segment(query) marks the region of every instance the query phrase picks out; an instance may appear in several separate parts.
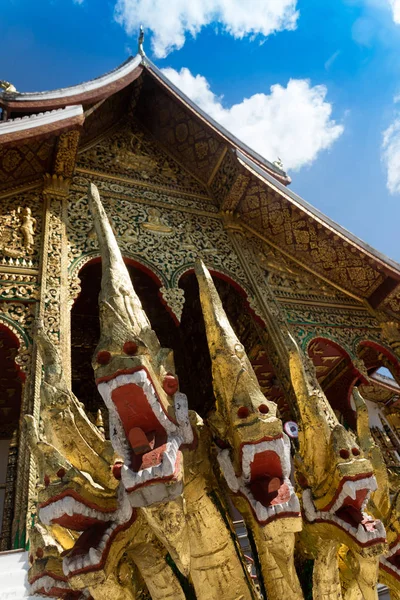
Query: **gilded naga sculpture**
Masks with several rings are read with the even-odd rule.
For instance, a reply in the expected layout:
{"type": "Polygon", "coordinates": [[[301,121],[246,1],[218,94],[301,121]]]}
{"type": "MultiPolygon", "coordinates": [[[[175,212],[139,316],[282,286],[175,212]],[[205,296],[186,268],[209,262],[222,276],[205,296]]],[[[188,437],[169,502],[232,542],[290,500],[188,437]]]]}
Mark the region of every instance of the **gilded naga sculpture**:
{"type": "Polygon", "coordinates": [[[39,321],[34,336],[43,365],[40,424],[31,416],[25,417],[25,429],[38,472],[38,515],[30,533],[30,568],[28,576],[32,594],[68,600],[152,600],[256,600],[261,597],[234,532],[231,516],[232,504],[241,513],[252,541],[261,586],[269,600],[304,599],[295,566],[295,549],[314,561],[313,600],[371,600],[375,598],[378,579],[388,585],[394,599],[400,599],[400,544],[398,475],[389,472],[371,437],[366,409],[359,392],[354,392],[358,418],[357,435],[341,426],[305,357],[288,331],[282,332],[288,352],[288,368],[300,430],[298,445],[293,447],[285,433],[275,404],[263,395],[248,356],[230,324],[210,274],[202,260],[197,259],[195,267],[211,363],[215,406],[204,420],[189,408],[190,400],[180,390],[172,351],[162,347],[138,298],[95,185],[90,185],[88,196],[102,262],[100,309],[100,338],[92,361],[95,383],[108,411],[109,442],[93,423],[65,381],[60,355],[39,321]]]}

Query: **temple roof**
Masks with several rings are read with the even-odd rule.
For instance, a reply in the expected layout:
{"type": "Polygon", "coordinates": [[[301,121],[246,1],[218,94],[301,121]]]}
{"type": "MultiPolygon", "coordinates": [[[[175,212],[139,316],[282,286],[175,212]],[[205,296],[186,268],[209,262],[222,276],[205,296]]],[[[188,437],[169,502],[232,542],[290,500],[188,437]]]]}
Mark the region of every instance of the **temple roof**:
{"type": "MultiPolygon", "coordinates": [[[[400,264],[386,257],[321,213],[287,187],[291,180],[284,171],[255,152],[212,119],[166,78],[164,74],[144,55],[138,54],[107,74],[78,85],[51,91],[28,93],[0,92],[0,104],[5,120],[0,122],[0,143],[4,149],[12,148],[21,154],[21,160],[40,150],[40,158],[36,167],[37,182],[50,170],[63,134],[78,135],[80,149],[91,146],[126,115],[131,113],[170,154],[202,183],[212,201],[221,211],[239,215],[244,226],[318,277],[362,302],[366,300],[372,307],[388,310],[397,316],[400,311],[400,264]]],[[[4,169],[4,150],[0,157],[0,192],[27,182],[12,173],[2,180],[4,169]]],[[[63,176],[71,177],[76,158],[73,165],[63,176]]]]}
{"type": "Polygon", "coordinates": [[[9,92],[5,91],[0,94],[0,106],[5,109],[17,112],[31,110],[35,109],[42,110],[46,107],[52,109],[76,104],[96,102],[120,90],[133,81],[142,72],[138,68],[142,61],[142,57],[139,54],[134,57],[130,57],[118,67],[103,75],[86,82],[72,86],[49,91],[35,92],[9,92]]]}

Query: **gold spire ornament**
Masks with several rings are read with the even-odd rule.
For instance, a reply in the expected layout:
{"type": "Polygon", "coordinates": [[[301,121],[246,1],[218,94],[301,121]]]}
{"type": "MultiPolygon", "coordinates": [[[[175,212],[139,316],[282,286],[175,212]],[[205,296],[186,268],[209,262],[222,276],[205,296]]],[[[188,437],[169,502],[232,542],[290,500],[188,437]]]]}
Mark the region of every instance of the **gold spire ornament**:
{"type": "Polygon", "coordinates": [[[295,535],[301,528],[300,509],[299,502],[290,480],[291,465],[289,440],[282,430],[282,423],[276,416],[276,405],[265,398],[259,386],[256,376],[243,346],[232,329],[210,274],[202,261],[197,259],[195,267],[212,366],[213,384],[217,408],[208,421],[215,438],[218,463],[234,503],[245,519],[246,525],[251,531],[255,540],[268,597],[277,600],[289,594],[298,600],[303,597],[297,577],[293,559],[295,535]]]}

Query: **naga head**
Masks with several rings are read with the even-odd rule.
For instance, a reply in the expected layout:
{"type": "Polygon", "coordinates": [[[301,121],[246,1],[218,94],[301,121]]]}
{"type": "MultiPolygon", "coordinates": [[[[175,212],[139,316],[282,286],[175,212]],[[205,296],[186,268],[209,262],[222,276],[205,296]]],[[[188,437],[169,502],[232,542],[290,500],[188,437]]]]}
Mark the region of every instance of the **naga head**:
{"type": "Polygon", "coordinates": [[[372,464],[365,456],[354,434],[343,427],[338,420],[316,379],[307,358],[300,351],[294,339],[290,338],[290,356],[289,361],[291,380],[295,392],[300,423],[299,440],[300,448],[298,460],[298,480],[303,489],[303,504],[306,520],[319,525],[318,529],[323,533],[334,526],[336,537],[350,548],[359,551],[385,542],[385,530],[381,521],[374,518],[365,512],[371,494],[378,488],[372,464]]]}
{"type": "Polygon", "coordinates": [[[88,197],[99,244],[102,262],[102,279],[99,299],[100,311],[100,339],[93,358],[93,366],[97,387],[109,411],[110,438],[114,448],[123,460],[123,464],[113,469],[117,477],[121,477],[122,483],[133,507],[141,507],[171,500],[181,495],[183,475],[181,445],[192,442],[193,434],[189,421],[186,397],[178,391],[178,381],[175,373],[172,351],[162,348],[135,291],[108,219],[100,200],[97,187],[90,183],[88,197]]]}
{"type": "Polygon", "coordinates": [[[115,544],[115,538],[127,530],[136,519],[136,515],[121,487],[110,472],[115,457],[112,448],[88,418],[83,408],[67,385],[63,377],[62,361],[55,346],[39,324],[34,337],[43,363],[44,375],[41,387],[41,415],[43,431],[39,431],[38,424],[32,415],[25,415],[25,433],[38,470],[38,518],[40,522],[31,533],[34,544],[40,543],[40,560],[35,560],[32,570],[31,585],[33,590],[40,590],[43,583],[47,595],[53,594],[53,588],[64,589],[67,598],[80,598],[80,592],[70,591],[72,577],[101,577],[111,546],[115,544]],[[58,585],[52,585],[54,579],[58,581],[58,585]],[[51,543],[51,535],[56,541],[51,543]]]}
{"type": "Polygon", "coordinates": [[[82,600],[83,597],[80,591],[73,592],[63,571],[62,558],[61,554],[65,549],[49,532],[42,524],[38,523],[31,530],[29,534],[30,550],[29,557],[30,569],[29,567],[28,578],[31,594],[39,594],[46,597],[63,599],[70,598],[76,600],[82,600]]]}
{"type": "Polygon", "coordinates": [[[372,463],[379,488],[371,495],[370,508],[372,513],[383,521],[386,529],[388,549],[380,558],[379,562],[380,574],[380,581],[390,588],[399,589],[400,584],[400,476],[395,472],[389,472],[381,450],[373,438],[369,425],[369,415],[367,405],[357,387],[353,389],[353,398],[356,409],[357,419],[357,432],[360,445],[372,463]]]}
{"type": "Polygon", "coordinates": [[[283,517],[299,516],[299,502],[290,481],[291,464],[290,459],[290,444],[287,436],[283,433],[281,421],[276,417],[276,405],[265,398],[259,386],[256,376],[243,346],[239,341],[230,324],[210,274],[202,261],[198,260],[194,266],[199,285],[201,302],[212,365],[213,386],[216,399],[215,411],[208,420],[213,432],[215,442],[218,447],[218,461],[230,490],[246,499],[257,522],[262,525],[283,517]]]}

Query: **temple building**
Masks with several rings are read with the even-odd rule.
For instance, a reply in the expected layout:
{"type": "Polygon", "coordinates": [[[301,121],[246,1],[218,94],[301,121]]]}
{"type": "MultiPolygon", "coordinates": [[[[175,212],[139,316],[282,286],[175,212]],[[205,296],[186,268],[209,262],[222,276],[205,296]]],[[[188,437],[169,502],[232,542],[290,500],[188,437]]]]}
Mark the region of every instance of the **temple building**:
{"type": "Polygon", "coordinates": [[[143,600],[326,600],[400,599],[400,266],[335,223],[294,193],[280,162],[271,163],[234,137],[195,105],[145,56],[141,43],[138,54],[111,72],[85,83],[52,91],[20,93],[8,82],[0,82],[0,517],[0,599],[37,598],[143,600]]]}

